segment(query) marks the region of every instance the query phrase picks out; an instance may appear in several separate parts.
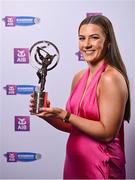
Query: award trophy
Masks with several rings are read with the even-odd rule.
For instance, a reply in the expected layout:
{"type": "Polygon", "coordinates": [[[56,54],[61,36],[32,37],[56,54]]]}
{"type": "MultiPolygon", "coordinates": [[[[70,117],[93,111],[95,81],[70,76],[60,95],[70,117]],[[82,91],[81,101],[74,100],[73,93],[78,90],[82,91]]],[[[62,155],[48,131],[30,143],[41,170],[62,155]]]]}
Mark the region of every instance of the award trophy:
{"type": "Polygon", "coordinates": [[[51,42],[42,40],[44,41],[39,41],[32,45],[32,46],[30,49],[30,62],[32,66],[36,69],[37,69],[37,73],[36,73],[39,79],[37,88],[35,89],[34,94],[34,104],[33,113],[39,113],[39,108],[42,107],[46,107],[46,102],[48,95],[48,94],[45,90],[44,92],[45,86],[45,85],[47,73],[49,71],[56,67],[57,63],[58,65],[59,57],[60,57],[58,48],[51,42]]]}

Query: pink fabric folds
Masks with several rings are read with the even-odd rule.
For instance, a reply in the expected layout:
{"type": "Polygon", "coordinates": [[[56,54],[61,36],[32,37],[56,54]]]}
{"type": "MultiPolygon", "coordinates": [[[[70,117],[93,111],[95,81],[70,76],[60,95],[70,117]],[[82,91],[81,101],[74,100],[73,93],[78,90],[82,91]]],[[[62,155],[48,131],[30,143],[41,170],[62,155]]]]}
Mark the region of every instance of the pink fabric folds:
{"type": "MultiPolygon", "coordinates": [[[[102,143],[93,139],[81,131],[74,127],[73,126],[67,142],[66,155],[64,170],[64,176],[63,174],[64,179],[125,179],[125,158],[123,149],[121,144],[123,144],[123,127],[122,125],[119,135],[110,143],[102,143]]],[[[99,121],[100,117],[97,99],[96,93],[99,80],[107,65],[104,63],[100,65],[91,81],[88,87],[84,97],[80,105],[80,102],[84,92],[85,88],[90,72],[90,68],[86,69],[82,77],[77,84],[73,90],[67,102],[67,110],[73,114],[92,120],[99,121]]]]}

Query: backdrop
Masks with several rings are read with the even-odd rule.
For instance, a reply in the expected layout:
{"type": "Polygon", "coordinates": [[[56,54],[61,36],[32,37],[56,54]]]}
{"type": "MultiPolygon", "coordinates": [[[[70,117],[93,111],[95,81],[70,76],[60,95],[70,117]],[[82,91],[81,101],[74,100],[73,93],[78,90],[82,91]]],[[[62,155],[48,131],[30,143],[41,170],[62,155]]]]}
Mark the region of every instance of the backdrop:
{"type": "Polygon", "coordinates": [[[0,2],[0,10],[1,14],[0,23],[0,51],[0,111],[1,115],[0,124],[0,136],[1,140],[0,153],[0,175],[1,179],[50,179],[62,179],[66,143],[68,135],[55,129],[42,120],[29,114],[29,106],[30,94],[34,89],[38,82],[35,69],[30,65],[29,50],[34,43],[43,40],[51,41],[57,46],[60,52],[60,61],[56,68],[48,72],[46,85],[46,89],[49,93],[49,97],[52,105],[64,108],[70,92],[71,83],[74,73],[87,66],[82,60],[78,52],[78,41],[77,32],[79,24],[85,17],[91,13],[101,13],[106,16],[112,21],[115,31],[119,47],[124,61],[126,65],[130,81],[132,112],[130,124],[125,123],[125,142],[126,160],[127,178],[135,178],[135,158],[134,154],[135,150],[135,113],[134,109],[135,94],[134,90],[135,86],[134,78],[135,74],[135,35],[135,1],[131,0],[81,0],[27,0],[4,0],[0,2]]]}

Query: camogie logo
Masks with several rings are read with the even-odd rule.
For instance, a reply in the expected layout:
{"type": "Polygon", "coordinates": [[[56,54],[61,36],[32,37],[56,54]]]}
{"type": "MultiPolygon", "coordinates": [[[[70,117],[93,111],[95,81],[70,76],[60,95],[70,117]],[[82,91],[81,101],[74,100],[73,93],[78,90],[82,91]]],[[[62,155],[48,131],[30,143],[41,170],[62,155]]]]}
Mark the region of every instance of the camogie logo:
{"type": "Polygon", "coordinates": [[[24,95],[31,94],[35,91],[36,86],[32,85],[20,85],[8,84],[10,85],[6,85],[3,89],[7,90],[6,91],[6,94],[9,95],[11,95],[24,94],[24,95]]]}
{"type": "Polygon", "coordinates": [[[4,154],[5,158],[6,156],[7,162],[15,162],[19,161],[24,162],[29,162],[41,159],[41,154],[37,153],[29,152],[6,152],[8,153],[4,154]]]}
{"type": "Polygon", "coordinates": [[[6,16],[2,19],[5,23],[6,28],[7,27],[22,26],[29,26],[34,25],[40,23],[40,18],[31,16],[6,16]]]}

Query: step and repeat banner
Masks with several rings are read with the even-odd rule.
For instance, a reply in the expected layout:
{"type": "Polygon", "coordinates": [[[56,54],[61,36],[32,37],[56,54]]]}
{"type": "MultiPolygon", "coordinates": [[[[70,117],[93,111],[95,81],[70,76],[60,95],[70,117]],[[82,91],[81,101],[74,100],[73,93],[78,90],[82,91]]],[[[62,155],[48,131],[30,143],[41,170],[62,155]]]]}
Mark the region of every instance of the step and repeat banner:
{"type": "MultiPolygon", "coordinates": [[[[124,1],[86,0],[79,1],[75,0],[25,0],[4,0],[0,2],[1,13],[0,24],[1,32],[0,37],[1,41],[0,62],[0,111],[1,115],[0,122],[0,138],[1,142],[0,153],[0,179],[62,179],[67,137],[68,139],[68,134],[57,130],[36,116],[30,115],[29,108],[30,95],[37,87],[39,79],[37,72],[41,64],[42,57],[48,57],[56,58],[54,63],[47,73],[45,87],[52,105],[65,108],[66,101],[70,93],[71,82],[74,74],[82,68],[87,67],[80,54],[78,48],[78,38],[77,34],[79,23],[87,16],[94,14],[102,14],[108,17],[113,23],[120,50],[128,72],[131,85],[132,107],[133,110],[135,96],[133,91],[134,87],[134,78],[135,74],[134,69],[134,57],[135,59],[133,39],[135,32],[134,5],[134,1],[124,1]],[[37,45],[38,51],[34,49],[37,45]],[[40,57],[38,60],[37,53],[40,57]]],[[[135,167],[135,156],[134,158],[135,145],[134,141],[135,135],[135,115],[133,111],[130,124],[125,123],[125,139],[127,178],[135,178],[134,165],[135,167]]]]}

